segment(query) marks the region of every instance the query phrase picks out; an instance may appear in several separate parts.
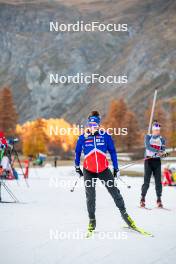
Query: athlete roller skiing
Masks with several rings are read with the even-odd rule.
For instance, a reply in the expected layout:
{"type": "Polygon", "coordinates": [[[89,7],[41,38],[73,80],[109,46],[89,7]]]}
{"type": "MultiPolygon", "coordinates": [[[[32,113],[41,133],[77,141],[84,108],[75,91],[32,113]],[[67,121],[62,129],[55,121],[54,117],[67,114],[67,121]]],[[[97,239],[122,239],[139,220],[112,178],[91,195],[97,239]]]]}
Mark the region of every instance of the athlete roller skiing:
{"type": "Polygon", "coordinates": [[[100,115],[97,111],[93,111],[88,118],[87,129],[85,133],[80,136],[77,142],[75,153],[76,154],[75,161],[75,165],[76,171],[79,175],[84,177],[86,197],[89,220],[88,231],[93,232],[96,227],[95,207],[96,199],[96,191],[95,189],[97,177],[101,180],[112,197],[117,207],[120,211],[122,217],[129,227],[133,228],[136,227],[134,222],[128,214],[126,210],[123,198],[115,184],[115,178],[120,177],[120,173],[119,171],[116,150],[112,138],[112,137],[105,132],[101,133],[100,123],[101,121],[100,115]],[[108,151],[110,154],[113,166],[113,175],[108,166],[108,161],[106,155],[108,151]],[[80,167],[80,159],[83,150],[84,153],[83,173],[80,167]],[[89,184],[86,183],[89,182],[89,184]]]}
{"type": "Polygon", "coordinates": [[[161,157],[163,157],[167,155],[165,151],[165,140],[160,134],[160,128],[161,128],[160,124],[156,121],[155,120],[152,126],[152,134],[147,134],[145,137],[145,146],[144,177],[144,184],[142,185],[141,198],[140,205],[141,207],[145,207],[145,198],[150,184],[150,180],[152,175],[153,174],[155,181],[155,186],[157,198],[157,207],[162,208],[163,208],[163,205],[161,200],[162,192],[161,171],[161,157]]]}

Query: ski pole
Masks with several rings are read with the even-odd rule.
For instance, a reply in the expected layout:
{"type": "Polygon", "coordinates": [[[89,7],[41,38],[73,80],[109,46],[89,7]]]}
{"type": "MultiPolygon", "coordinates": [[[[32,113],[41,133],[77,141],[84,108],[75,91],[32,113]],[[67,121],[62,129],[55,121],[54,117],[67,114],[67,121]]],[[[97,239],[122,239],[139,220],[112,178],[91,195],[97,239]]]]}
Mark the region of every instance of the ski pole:
{"type": "Polygon", "coordinates": [[[153,157],[149,157],[144,159],[142,159],[135,161],[132,163],[126,164],[121,166],[120,169],[125,169],[132,166],[141,161],[143,161],[151,159],[155,157],[154,155],[153,157]]]}
{"type": "MultiPolygon", "coordinates": [[[[142,161],[145,159],[141,159],[139,160],[138,160],[132,163],[121,166],[120,169],[127,169],[127,168],[132,166],[136,164],[137,162],[142,161]]],[[[120,179],[122,178],[120,176],[119,179],[122,183],[123,181],[124,186],[125,184],[127,188],[131,188],[131,186],[127,184],[124,180],[120,179]]],[[[150,158],[146,158],[146,160],[153,158],[151,156],[150,158]]]]}
{"type": "Polygon", "coordinates": [[[149,124],[148,130],[148,134],[150,134],[152,125],[153,117],[154,115],[156,102],[157,96],[158,91],[156,87],[154,94],[153,102],[151,112],[149,124]]]}
{"type": "Polygon", "coordinates": [[[122,169],[123,170],[136,164],[136,162],[132,163],[131,163],[120,167],[120,171],[122,169]]]}
{"type": "MultiPolygon", "coordinates": [[[[131,163],[126,164],[122,165],[120,169],[124,169],[134,165],[139,162],[144,161],[143,157],[142,159],[137,160],[131,163]]],[[[151,158],[147,158],[145,159],[149,159],[151,158]]]]}
{"type": "Polygon", "coordinates": [[[78,181],[81,177],[81,175],[75,182],[71,190],[70,191],[70,192],[74,192],[77,185],[78,181]]]}
{"type": "Polygon", "coordinates": [[[2,186],[4,187],[11,197],[16,203],[19,203],[19,201],[9,188],[7,186],[4,182],[1,182],[2,186]]]}
{"type": "Polygon", "coordinates": [[[19,164],[23,175],[25,181],[28,188],[30,187],[28,182],[26,178],[25,177],[24,172],[22,166],[22,165],[19,158],[18,153],[15,148],[15,153],[19,164]]]}
{"type": "Polygon", "coordinates": [[[125,185],[126,185],[127,188],[131,188],[132,187],[125,182],[125,181],[120,178],[122,177],[119,177],[119,180],[125,185]]]}
{"type": "MultiPolygon", "coordinates": [[[[130,164],[128,164],[126,165],[121,167],[120,169],[125,169],[136,164],[136,162],[140,162],[138,161],[135,162],[130,164]]],[[[130,185],[126,185],[128,184],[123,180],[122,180],[120,176],[119,178],[121,181],[122,182],[128,187],[126,188],[131,188],[131,186],[130,185]]],[[[166,152],[163,156],[164,157],[160,157],[163,159],[169,155],[170,154],[166,152]]],[[[154,158],[154,155],[153,157],[145,158],[144,161],[147,160],[154,158]]]]}

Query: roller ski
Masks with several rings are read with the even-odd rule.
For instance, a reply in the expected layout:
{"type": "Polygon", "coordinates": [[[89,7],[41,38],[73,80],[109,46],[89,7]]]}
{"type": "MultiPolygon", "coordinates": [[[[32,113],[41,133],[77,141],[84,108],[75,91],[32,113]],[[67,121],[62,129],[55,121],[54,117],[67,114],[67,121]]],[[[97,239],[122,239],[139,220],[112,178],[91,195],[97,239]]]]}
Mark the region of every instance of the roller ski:
{"type": "Polygon", "coordinates": [[[157,208],[162,208],[163,209],[164,208],[162,202],[160,198],[158,198],[157,201],[157,208]]]}
{"type": "Polygon", "coordinates": [[[150,208],[146,207],[145,201],[145,197],[141,197],[139,209],[140,208],[148,210],[153,210],[150,208]]]}
{"type": "Polygon", "coordinates": [[[143,196],[140,201],[140,206],[141,208],[145,208],[146,204],[145,206],[145,198],[143,196]]]}
{"type": "Polygon", "coordinates": [[[150,233],[145,231],[144,229],[137,227],[136,226],[132,228],[133,227],[125,226],[123,227],[126,229],[130,229],[128,230],[134,231],[144,236],[154,237],[154,235],[150,233]]]}
{"type": "Polygon", "coordinates": [[[157,209],[161,209],[169,211],[171,211],[171,209],[167,208],[164,207],[162,203],[161,198],[158,198],[156,203],[156,207],[152,208],[150,208],[146,207],[145,202],[145,198],[142,197],[140,201],[140,205],[137,207],[148,210],[157,209]]]}
{"type": "Polygon", "coordinates": [[[157,202],[156,210],[157,209],[162,209],[167,211],[171,211],[171,209],[164,207],[162,202],[160,197],[159,199],[158,197],[157,202]]]}
{"type": "Polygon", "coordinates": [[[94,233],[96,226],[96,219],[90,219],[87,232],[86,237],[86,238],[90,238],[94,233]]]}
{"type": "Polygon", "coordinates": [[[135,231],[135,232],[139,233],[144,236],[148,236],[153,237],[153,235],[151,233],[147,232],[141,228],[137,227],[136,224],[127,213],[128,212],[122,212],[121,215],[124,221],[126,222],[127,226],[124,226],[124,228],[135,231]]]}

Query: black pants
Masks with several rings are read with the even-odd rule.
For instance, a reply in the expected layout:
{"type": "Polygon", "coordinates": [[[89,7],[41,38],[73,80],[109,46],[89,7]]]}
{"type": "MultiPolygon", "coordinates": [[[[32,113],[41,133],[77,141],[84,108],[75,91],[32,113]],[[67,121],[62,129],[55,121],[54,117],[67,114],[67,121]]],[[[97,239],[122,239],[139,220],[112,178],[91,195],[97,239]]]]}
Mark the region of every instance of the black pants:
{"type": "Polygon", "coordinates": [[[119,209],[121,211],[126,211],[125,206],[123,198],[119,190],[115,185],[114,181],[114,177],[112,174],[112,173],[108,167],[106,170],[100,173],[93,173],[85,169],[83,170],[85,186],[86,196],[87,208],[90,220],[91,219],[95,219],[95,208],[96,192],[95,190],[97,178],[99,178],[105,186],[112,197],[113,198],[116,205],[119,209]]]}
{"type": "Polygon", "coordinates": [[[149,187],[150,181],[153,172],[153,175],[155,180],[155,184],[156,194],[158,198],[160,198],[162,194],[162,190],[161,175],[161,162],[160,158],[150,158],[152,159],[145,160],[144,167],[145,172],[144,177],[144,184],[142,186],[142,192],[141,194],[144,198],[146,195],[147,191],[149,187]]]}

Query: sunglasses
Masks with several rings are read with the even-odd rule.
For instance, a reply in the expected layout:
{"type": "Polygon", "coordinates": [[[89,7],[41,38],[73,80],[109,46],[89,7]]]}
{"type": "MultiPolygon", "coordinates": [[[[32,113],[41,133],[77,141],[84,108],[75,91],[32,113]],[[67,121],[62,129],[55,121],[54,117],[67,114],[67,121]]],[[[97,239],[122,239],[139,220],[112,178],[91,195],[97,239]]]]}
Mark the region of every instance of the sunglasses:
{"type": "Polygon", "coordinates": [[[86,125],[89,127],[99,127],[99,125],[95,122],[90,122],[86,125]]]}
{"type": "Polygon", "coordinates": [[[160,124],[156,123],[154,123],[153,126],[157,128],[160,128],[161,127],[160,124]]]}

